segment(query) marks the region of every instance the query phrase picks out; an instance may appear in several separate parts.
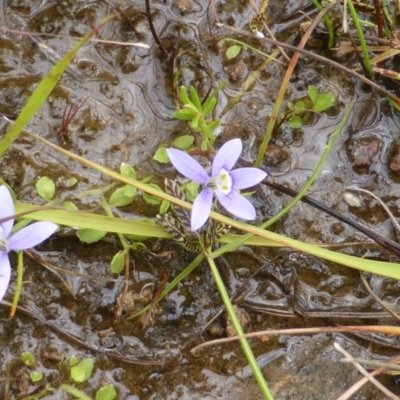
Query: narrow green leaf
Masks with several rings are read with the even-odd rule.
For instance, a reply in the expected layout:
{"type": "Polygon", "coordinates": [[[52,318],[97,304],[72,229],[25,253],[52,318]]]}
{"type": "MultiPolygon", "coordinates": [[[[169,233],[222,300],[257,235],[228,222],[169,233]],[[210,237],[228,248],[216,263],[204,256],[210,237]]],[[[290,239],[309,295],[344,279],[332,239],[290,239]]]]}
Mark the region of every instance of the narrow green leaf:
{"type": "Polygon", "coordinates": [[[211,99],[209,100],[211,101],[207,101],[203,106],[203,116],[206,117],[209,113],[213,111],[214,108],[217,103],[217,99],[215,97],[211,99]]]}
{"type": "Polygon", "coordinates": [[[37,191],[39,196],[43,198],[45,200],[50,201],[54,197],[55,191],[55,183],[51,179],[46,176],[43,176],[36,182],[35,187],[37,191]]]}
{"type": "Polygon", "coordinates": [[[315,86],[312,85],[308,86],[308,94],[313,104],[314,103],[315,103],[317,99],[318,93],[318,88],[315,86]]]}
{"type": "Polygon", "coordinates": [[[199,126],[199,116],[197,116],[199,115],[195,116],[192,120],[190,124],[191,125],[193,129],[197,130],[199,126]]]}
{"type": "Polygon", "coordinates": [[[106,231],[91,229],[79,229],[76,233],[80,240],[84,243],[90,244],[93,243],[100,241],[107,233],[106,231]]]}
{"type": "Polygon", "coordinates": [[[180,88],[180,90],[179,95],[181,100],[184,105],[191,105],[192,103],[189,99],[187,92],[186,87],[182,85],[180,88]]]}
{"type": "Polygon", "coordinates": [[[194,86],[191,86],[190,89],[190,94],[193,105],[195,106],[198,111],[201,111],[202,109],[202,107],[200,99],[196,90],[194,86]]]}
{"type": "Polygon", "coordinates": [[[81,391],[75,387],[67,384],[62,384],[61,383],[60,388],[73,396],[77,399],[80,400],[92,400],[91,398],[81,391]]]}
{"type": "Polygon", "coordinates": [[[186,109],[181,109],[173,113],[173,117],[180,120],[192,120],[196,114],[195,113],[193,110],[185,108],[186,109]]]}

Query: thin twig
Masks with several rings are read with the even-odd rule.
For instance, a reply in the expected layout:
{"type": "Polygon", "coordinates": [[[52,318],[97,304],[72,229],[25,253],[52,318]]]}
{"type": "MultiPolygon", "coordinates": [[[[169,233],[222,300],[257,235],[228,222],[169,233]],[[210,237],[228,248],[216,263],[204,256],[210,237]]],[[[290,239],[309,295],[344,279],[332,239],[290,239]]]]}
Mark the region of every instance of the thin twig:
{"type": "Polygon", "coordinates": [[[400,316],[394,312],[391,308],[376,295],[366,280],[362,271],[360,271],[360,275],[364,285],[366,289],[375,300],[378,304],[379,304],[395,318],[399,321],[400,321],[400,316]]]}
{"type": "Polygon", "coordinates": [[[165,59],[169,58],[168,57],[168,54],[163,45],[154,27],[151,14],[150,4],[150,0],[145,0],[146,8],[146,13],[149,24],[153,37],[155,41],[159,47],[165,59]]]}
{"type": "MultiPolygon", "coordinates": [[[[379,382],[372,376],[358,363],[353,361],[353,364],[358,371],[362,374],[388,397],[393,400],[399,400],[399,398],[390,391],[379,382]]],[[[334,346],[335,348],[344,355],[349,358],[353,357],[346,351],[337,343],[335,341],[334,346]]]]}

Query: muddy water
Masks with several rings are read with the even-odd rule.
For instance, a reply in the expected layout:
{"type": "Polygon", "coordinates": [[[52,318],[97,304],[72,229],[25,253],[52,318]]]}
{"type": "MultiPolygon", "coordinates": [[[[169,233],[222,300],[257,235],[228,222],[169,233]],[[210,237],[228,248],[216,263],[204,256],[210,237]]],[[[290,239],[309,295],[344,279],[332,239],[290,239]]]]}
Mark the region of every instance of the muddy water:
{"type": "MultiPolygon", "coordinates": [[[[206,349],[196,356],[187,351],[192,345],[223,334],[223,321],[219,319],[205,332],[202,328],[222,304],[206,265],[201,265],[158,307],[155,325],[143,333],[140,321],[121,321],[113,326],[114,316],[123,287],[123,277],[110,276],[110,260],[119,249],[115,237],[91,246],[81,244],[72,230],[65,230],[35,252],[42,264],[65,269],[60,273],[65,282],[38,263],[26,257],[25,285],[20,304],[36,316],[19,313],[10,321],[7,308],[1,308],[1,375],[11,377],[9,391],[1,380],[0,391],[15,397],[22,391],[27,369],[18,361],[23,351],[33,352],[46,379],[56,390],[45,399],[68,399],[57,387],[68,380],[68,372],[59,366],[62,360],[92,356],[96,367],[90,380],[79,387],[92,397],[100,386],[111,383],[116,387],[119,399],[256,399],[261,397],[237,343],[206,349]],[[117,357],[140,359],[143,365],[130,365],[117,357]],[[149,361],[159,362],[163,367],[145,365],[149,361]]],[[[90,42],[79,53],[75,62],[84,79],[80,82],[65,76],[28,127],[31,131],[107,167],[118,169],[122,161],[133,165],[141,179],[152,173],[158,183],[174,175],[173,169],[151,159],[158,146],[190,131],[186,124],[179,123],[171,117],[177,103],[177,88],[173,79],[180,70],[179,84],[196,85],[203,97],[211,85],[227,80],[227,85],[220,97],[215,115],[222,114],[222,127],[218,129],[218,146],[231,137],[242,137],[245,146],[242,162],[253,163],[286,67],[275,62],[263,69],[234,107],[227,107],[251,74],[265,59],[247,49],[231,62],[216,45],[221,33],[214,23],[213,12],[207,1],[152,3],[152,20],[170,57],[164,60],[149,30],[143,1],[113,3],[123,12],[99,31],[99,39],[127,42],[141,41],[151,46],[150,50],[112,44],[90,42]],[[65,107],[77,107],[85,101],[64,133],[60,131],[65,107]]],[[[335,106],[321,116],[313,116],[301,131],[294,131],[284,124],[276,131],[263,167],[269,171],[271,178],[298,191],[311,173],[350,100],[355,102],[350,120],[309,195],[337,211],[395,239],[395,233],[387,217],[376,203],[366,196],[360,208],[349,206],[341,197],[350,184],[369,189],[382,198],[394,214],[398,215],[399,177],[387,167],[399,141],[399,119],[386,102],[359,83],[310,59],[301,60],[289,85],[287,100],[305,98],[309,84],[335,96],[335,106]]],[[[241,302],[248,330],[317,326],[345,323],[363,322],[360,313],[382,311],[365,290],[357,272],[288,250],[245,249],[221,260],[221,268],[232,291],[249,279],[241,302]],[[254,277],[250,276],[263,265],[268,267],[254,277]]],[[[26,37],[9,30],[43,34],[42,41],[62,54],[73,46],[72,36],[82,35],[116,9],[104,1],[9,1],[0,3],[1,30],[0,39],[0,112],[15,119],[36,85],[51,67],[49,62],[26,37]]],[[[251,342],[276,399],[321,399],[320,387],[326,388],[325,399],[334,399],[358,378],[352,367],[341,364],[332,342],[337,341],[355,356],[382,359],[396,355],[400,344],[392,337],[385,348],[379,336],[376,344],[349,335],[282,337],[251,342]]],[[[72,189],[59,184],[56,196],[73,199],[82,207],[95,206],[100,198],[79,196],[83,191],[106,186],[110,181],[25,137],[20,139],[1,160],[1,177],[12,186],[20,200],[41,203],[33,185],[40,176],[47,175],[62,182],[73,176],[79,181],[72,189]]],[[[168,270],[173,278],[193,260],[194,256],[168,241],[148,241],[145,249],[132,253],[132,271],[123,317],[143,306],[150,296],[144,288],[162,282],[168,270]],[[172,251],[170,259],[159,256],[172,251]]],[[[366,243],[364,235],[302,203],[273,228],[276,232],[302,240],[324,243],[363,242],[344,251],[361,257],[371,250],[374,258],[387,259],[388,255],[366,243]]],[[[284,18],[308,2],[271,2],[268,13],[271,28],[287,41],[298,43],[298,26],[284,18]]],[[[255,11],[245,2],[216,3],[219,21],[245,30],[255,11]]],[[[290,198],[262,186],[253,197],[259,214],[258,224],[286,206],[290,198]]],[[[379,277],[369,277],[370,285],[388,304],[398,304],[399,283],[379,277]]],[[[146,205],[140,197],[119,213],[129,216],[155,216],[159,207],[146,205]]],[[[384,398],[370,385],[358,393],[354,399],[375,399],[384,398]]],[[[322,49],[325,36],[319,34],[312,46],[322,49]]],[[[349,56],[339,60],[354,67],[358,60],[349,56]]],[[[14,273],[7,300],[12,300],[16,278],[14,273]]],[[[396,390],[396,377],[382,381],[396,390]]],[[[28,391],[44,389],[44,383],[28,386],[28,391]]],[[[391,82],[381,81],[388,89],[397,90],[391,82]]],[[[383,320],[370,318],[367,323],[379,323],[383,320]]],[[[261,50],[271,52],[267,45],[261,50]]]]}

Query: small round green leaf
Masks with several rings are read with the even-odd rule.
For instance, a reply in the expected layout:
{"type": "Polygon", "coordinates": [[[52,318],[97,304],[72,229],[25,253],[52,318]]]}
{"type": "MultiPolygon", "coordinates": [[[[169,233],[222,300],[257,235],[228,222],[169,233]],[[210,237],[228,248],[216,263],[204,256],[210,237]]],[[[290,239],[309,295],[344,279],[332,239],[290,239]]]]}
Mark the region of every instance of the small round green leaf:
{"type": "Polygon", "coordinates": [[[167,163],[169,162],[169,158],[166,151],[166,146],[160,146],[157,150],[153,158],[154,160],[159,162],[160,163],[167,163]]]}
{"type": "Polygon", "coordinates": [[[239,54],[241,50],[241,46],[235,45],[233,45],[226,49],[226,55],[229,60],[231,60],[239,55],[239,54]]]}
{"type": "Polygon", "coordinates": [[[128,205],[131,204],[134,199],[136,195],[137,189],[134,187],[129,185],[125,185],[124,187],[116,189],[112,194],[109,200],[109,204],[118,207],[123,207],[128,205]]]}
{"type": "MultiPolygon", "coordinates": [[[[161,199],[155,196],[147,194],[148,193],[143,192],[143,198],[145,201],[147,203],[151,205],[158,205],[161,203],[161,199]]],[[[158,185],[150,183],[148,185],[154,188],[160,190],[158,191],[162,192],[161,188],[158,185]]]]}
{"type": "Polygon", "coordinates": [[[94,362],[92,358],[86,358],[79,362],[80,363],[71,368],[70,374],[70,378],[75,382],[77,383],[81,383],[87,381],[90,377],[92,373],[94,364],[94,362]]]}
{"type": "Polygon", "coordinates": [[[117,253],[114,256],[111,262],[111,269],[112,273],[116,274],[120,274],[124,267],[125,263],[125,251],[122,250],[117,253]]]}
{"type": "Polygon", "coordinates": [[[83,370],[79,366],[75,366],[71,368],[70,372],[70,376],[71,380],[77,383],[81,383],[85,381],[85,374],[83,370]]]}
{"type": "Polygon", "coordinates": [[[42,380],[44,375],[43,374],[42,372],[36,371],[31,371],[29,375],[32,382],[32,383],[36,383],[42,380]]]}
{"type": "Polygon", "coordinates": [[[49,201],[54,197],[55,191],[55,185],[53,181],[49,178],[47,176],[43,176],[45,177],[42,177],[37,181],[35,186],[38,194],[39,196],[48,201],[49,201]]]}
{"type": "Polygon", "coordinates": [[[115,399],[117,394],[113,385],[111,384],[106,386],[105,386],[98,390],[96,394],[95,400],[113,400],[115,399]]]}
{"type": "Polygon", "coordinates": [[[173,142],[175,147],[181,150],[187,150],[192,146],[194,141],[194,137],[191,135],[184,135],[180,137],[179,137],[173,142]]]}
{"type": "Polygon", "coordinates": [[[122,163],[120,169],[121,175],[136,180],[136,173],[134,169],[131,165],[124,163],[122,163]]]}
{"type": "Polygon", "coordinates": [[[21,354],[21,359],[25,365],[29,366],[30,367],[34,367],[36,364],[36,360],[35,356],[31,353],[26,351],[21,354]]]}
{"type": "Polygon", "coordinates": [[[313,105],[313,110],[319,112],[320,112],[324,111],[330,107],[331,107],[334,102],[334,96],[330,93],[323,93],[319,95],[318,95],[317,99],[313,105]]]}
{"type": "Polygon", "coordinates": [[[107,233],[106,231],[103,231],[91,229],[79,229],[76,233],[80,240],[84,243],[90,244],[93,243],[97,242],[103,238],[107,233]]]}
{"type": "Polygon", "coordinates": [[[293,116],[295,117],[291,117],[288,121],[289,126],[293,129],[299,129],[303,127],[303,121],[301,117],[299,116],[293,116]]]}

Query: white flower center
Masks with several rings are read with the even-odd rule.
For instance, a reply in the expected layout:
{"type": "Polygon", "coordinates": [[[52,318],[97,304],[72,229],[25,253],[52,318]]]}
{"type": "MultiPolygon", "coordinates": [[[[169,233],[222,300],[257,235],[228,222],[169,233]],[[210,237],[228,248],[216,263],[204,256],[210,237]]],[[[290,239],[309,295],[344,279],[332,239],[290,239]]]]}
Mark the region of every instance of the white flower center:
{"type": "Polygon", "coordinates": [[[208,189],[215,191],[219,190],[223,192],[224,194],[228,194],[231,192],[232,188],[232,179],[229,173],[229,172],[224,169],[221,169],[220,173],[216,176],[209,179],[205,185],[208,189]]]}

